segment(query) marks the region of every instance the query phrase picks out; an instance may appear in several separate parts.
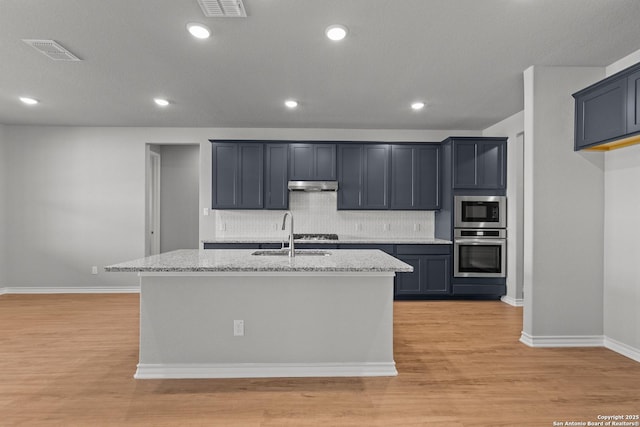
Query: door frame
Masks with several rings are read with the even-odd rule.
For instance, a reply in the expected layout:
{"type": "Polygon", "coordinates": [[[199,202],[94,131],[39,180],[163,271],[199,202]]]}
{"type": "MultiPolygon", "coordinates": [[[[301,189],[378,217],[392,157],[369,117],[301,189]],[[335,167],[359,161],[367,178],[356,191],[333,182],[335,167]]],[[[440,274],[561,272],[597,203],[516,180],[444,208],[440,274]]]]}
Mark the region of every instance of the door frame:
{"type": "Polygon", "coordinates": [[[145,233],[145,256],[160,254],[160,216],[161,160],[161,155],[151,150],[150,144],[146,144],[146,210],[145,233]]]}

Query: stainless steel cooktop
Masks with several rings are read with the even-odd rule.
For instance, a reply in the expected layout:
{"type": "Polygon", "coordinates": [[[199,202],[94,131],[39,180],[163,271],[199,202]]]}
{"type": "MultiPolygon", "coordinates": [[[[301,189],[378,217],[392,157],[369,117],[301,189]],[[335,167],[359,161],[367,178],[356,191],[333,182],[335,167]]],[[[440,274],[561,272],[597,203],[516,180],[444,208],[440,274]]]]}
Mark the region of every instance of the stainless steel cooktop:
{"type": "Polygon", "coordinates": [[[312,233],[308,234],[294,234],[294,239],[297,240],[338,240],[338,235],[336,234],[315,234],[312,233]]]}

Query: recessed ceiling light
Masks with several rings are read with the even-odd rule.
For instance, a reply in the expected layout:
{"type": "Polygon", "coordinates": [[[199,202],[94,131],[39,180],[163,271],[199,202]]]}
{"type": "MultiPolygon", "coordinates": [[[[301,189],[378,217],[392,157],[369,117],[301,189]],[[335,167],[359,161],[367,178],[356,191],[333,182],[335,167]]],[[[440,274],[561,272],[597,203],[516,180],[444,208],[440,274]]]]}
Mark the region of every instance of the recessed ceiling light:
{"type": "Polygon", "coordinates": [[[424,102],[418,101],[411,104],[411,108],[414,110],[420,110],[424,108],[425,104],[424,102]]]}
{"type": "Polygon", "coordinates": [[[169,105],[171,103],[167,100],[162,98],[154,98],[154,102],[159,106],[165,107],[169,105]]]}
{"type": "Polygon", "coordinates": [[[291,109],[295,108],[298,106],[298,102],[294,100],[286,100],[285,103],[286,107],[290,108],[291,109]]]}
{"type": "Polygon", "coordinates": [[[196,23],[190,23],[186,26],[190,34],[195,37],[201,39],[205,39],[209,37],[210,35],[210,31],[208,27],[204,25],[196,23]]]}
{"type": "Polygon", "coordinates": [[[328,38],[334,41],[339,41],[345,38],[348,32],[348,28],[342,25],[336,24],[337,25],[332,25],[326,28],[325,33],[328,38]]]}
{"type": "Polygon", "coordinates": [[[36,99],[29,97],[19,97],[20,101],[28,105],[35,105],[39,103],[40,102],[36,99]]]}

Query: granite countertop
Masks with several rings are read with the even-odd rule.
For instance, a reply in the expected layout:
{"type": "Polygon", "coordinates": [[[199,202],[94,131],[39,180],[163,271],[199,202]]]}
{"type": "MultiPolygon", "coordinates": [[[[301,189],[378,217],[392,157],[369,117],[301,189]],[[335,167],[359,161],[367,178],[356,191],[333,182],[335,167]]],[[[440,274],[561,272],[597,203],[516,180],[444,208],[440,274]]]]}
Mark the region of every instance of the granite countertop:
{"type": "Polygon", "coordinates": [[[255,250],[236,249],[228,250],[179,250],[121,263],[104,267],[106,272],[112,272],[262,272],[413,272],[413,267],[379,250],[326,250],[330,255],[326,256],[318,255],[311,256],[297,255],[293,259],[286,256],[261,256],[251,255],[255,250]]]}
{"type": "MultiPolygon", "coordinates": [[[[420,237],[404,237],[400,238],[388,237],[363,237],[343,235],[339,235],[339,240],[318,240],[296,239],[294,243],[333,244],[452,244],[452,241],[443,239],[420,237]]],[[[242,237],[223,237],[225,238],[209,239],[202,240],[202,243],[281,243],[284,239],[273,237],[256,238],[242,237]]]]}

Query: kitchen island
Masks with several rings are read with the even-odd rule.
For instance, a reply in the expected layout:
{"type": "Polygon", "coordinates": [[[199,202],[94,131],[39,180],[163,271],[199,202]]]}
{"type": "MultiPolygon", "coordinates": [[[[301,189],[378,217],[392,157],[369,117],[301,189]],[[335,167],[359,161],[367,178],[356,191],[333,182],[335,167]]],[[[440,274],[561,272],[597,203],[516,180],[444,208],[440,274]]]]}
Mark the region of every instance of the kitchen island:
{"type": "Polygon", "coordinates": [[[254,255],[255,250],[179,250],[106,267],[108,272],[137,272],[140,278],[140,338],[139,363],[134,377],[140,379],[175,378],[293,377],[316,376],[397,376],[393,357],[393,281],[395,272],[411,272],[411,266],[379,250],[328,250],[321,254],[300,250],[295,258],[279,255],[254,255]]]}

